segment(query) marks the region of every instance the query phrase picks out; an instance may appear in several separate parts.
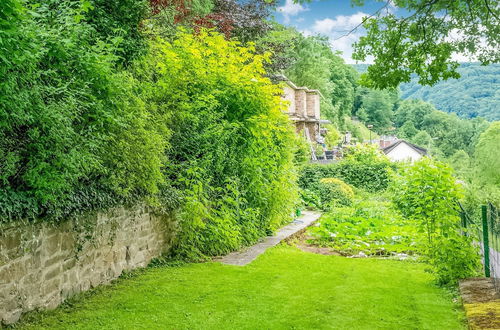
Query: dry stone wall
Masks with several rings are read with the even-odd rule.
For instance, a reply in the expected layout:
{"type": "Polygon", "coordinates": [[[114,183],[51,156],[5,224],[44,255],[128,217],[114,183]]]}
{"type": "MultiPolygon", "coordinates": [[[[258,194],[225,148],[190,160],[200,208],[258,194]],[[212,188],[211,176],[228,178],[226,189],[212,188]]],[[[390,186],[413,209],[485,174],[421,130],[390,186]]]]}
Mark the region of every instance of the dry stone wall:
{"type": "Polygon", "coordinates": [[[0,323],[9,324],[17,321],[22,313],[35,309],[49,309],[57,307],[63,301],[79,292],[107,283],[121,275],[123,271],[147,266],[151,259],[159,256],[171,247],[176,227],[175,223],[170,217],[155,215],[142,206],[132,209],[116,208],[104,213],[73,219],[56,224],[48,223],[39,223],[15,224],[8,227],[0,228],[0,323]]]}

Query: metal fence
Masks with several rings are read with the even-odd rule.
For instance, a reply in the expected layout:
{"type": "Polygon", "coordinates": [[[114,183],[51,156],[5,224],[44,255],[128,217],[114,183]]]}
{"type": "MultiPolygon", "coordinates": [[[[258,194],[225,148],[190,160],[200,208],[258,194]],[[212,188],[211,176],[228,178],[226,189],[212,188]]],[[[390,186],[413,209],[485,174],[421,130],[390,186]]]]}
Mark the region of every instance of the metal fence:
{"type": "Polygon", "coordinates": [[[469,235],[473,235],[475,241],[480,247],[484,269],[484,273],[486,277],[492,277],[497,291],[500,292],[500,218],[499,209],[489,202],[487,205],[481,205],[480,212],[476,212],[472,214],[468,212],[460,205],[460,216],[462,221],[462,225],[464,229],[464,234],[469,235]]]}

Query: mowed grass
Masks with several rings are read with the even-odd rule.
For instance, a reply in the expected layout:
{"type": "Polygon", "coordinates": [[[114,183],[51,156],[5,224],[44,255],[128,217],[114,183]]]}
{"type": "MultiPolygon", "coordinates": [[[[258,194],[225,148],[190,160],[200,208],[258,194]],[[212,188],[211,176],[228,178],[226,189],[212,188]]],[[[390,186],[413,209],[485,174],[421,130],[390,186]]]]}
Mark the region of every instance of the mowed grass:
{"type": "Polygon", "coordinates": [[[278,246],[268,251],[251,264],[243,267],[225,265],[218,263],[189,264],[175,267],[152,268],[134,277],[122,279],[111,285],[80,298],[54,311],[32,315],[18,326],[22,328],[79,329],[463,329],[462,313],[453,302],[451,295],[433,284],[431,274],[425,273],[423,264],[390,260],[368,259],[353,259],[307,253],[290,246],[278,246]]]}

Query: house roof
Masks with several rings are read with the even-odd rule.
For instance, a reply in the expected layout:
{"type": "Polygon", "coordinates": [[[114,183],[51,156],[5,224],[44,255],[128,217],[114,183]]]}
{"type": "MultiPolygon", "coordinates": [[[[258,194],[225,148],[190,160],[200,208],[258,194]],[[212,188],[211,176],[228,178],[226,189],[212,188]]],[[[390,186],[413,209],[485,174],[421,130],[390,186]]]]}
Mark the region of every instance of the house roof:
{"type": "Polygon", "coordinates": [[[390,153],[393,150],[398,146],[403,143],[407,144],[409,146],[420,154],[422,155],[426,155],[427,153],[427,149],[423,148],[411,143],[404,140],[399,140],[384,148],[382,148],[382,151],[386,154],[390,153]]]}

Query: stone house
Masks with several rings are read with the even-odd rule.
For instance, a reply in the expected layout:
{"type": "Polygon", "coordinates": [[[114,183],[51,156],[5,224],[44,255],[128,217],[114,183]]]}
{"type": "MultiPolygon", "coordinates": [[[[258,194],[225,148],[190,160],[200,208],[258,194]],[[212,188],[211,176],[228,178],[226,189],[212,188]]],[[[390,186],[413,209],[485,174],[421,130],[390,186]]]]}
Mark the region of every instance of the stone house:
{"type": "Polygon", "coordinates": [[[320,125],[324,123],[329,123],[329,121],[320,119],[320,100],[322,96],[318,90],[310,89],[306,87],[298,87],[292,82],[283,76],[282,79],[285,83],[283,97],[289,104],[286,112],[289,116],[290,120],[294,122],[297,134],[303,134],[309,142],[316,142],[322,144],[324,140],[321,134],[322,130],[320,125]]]}

